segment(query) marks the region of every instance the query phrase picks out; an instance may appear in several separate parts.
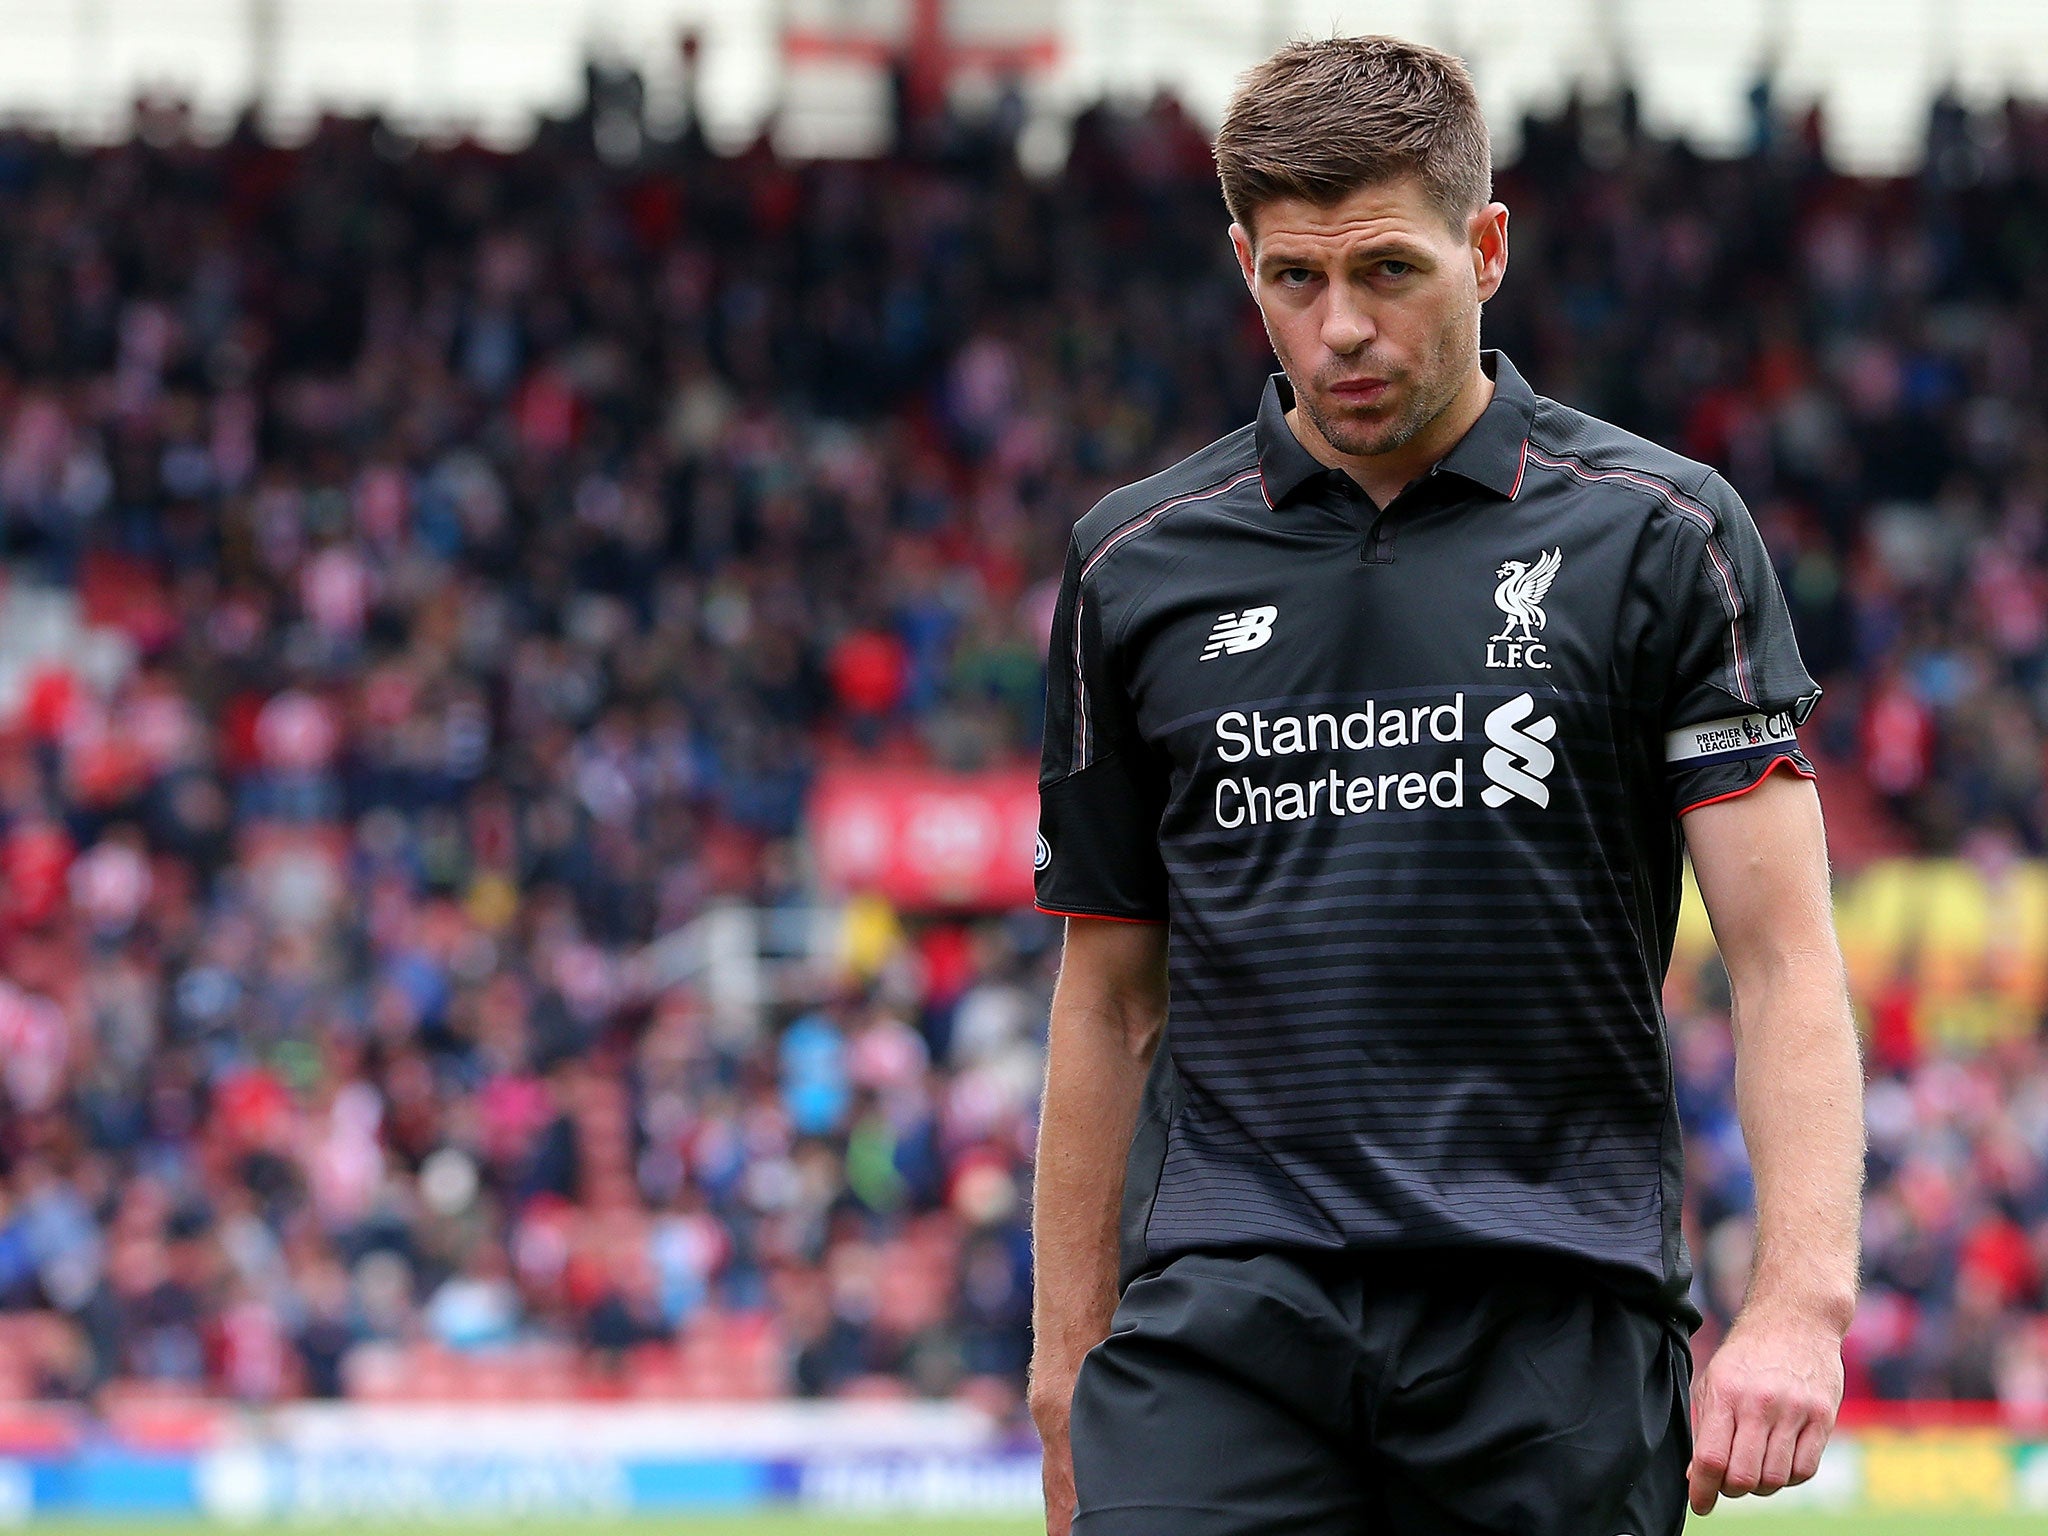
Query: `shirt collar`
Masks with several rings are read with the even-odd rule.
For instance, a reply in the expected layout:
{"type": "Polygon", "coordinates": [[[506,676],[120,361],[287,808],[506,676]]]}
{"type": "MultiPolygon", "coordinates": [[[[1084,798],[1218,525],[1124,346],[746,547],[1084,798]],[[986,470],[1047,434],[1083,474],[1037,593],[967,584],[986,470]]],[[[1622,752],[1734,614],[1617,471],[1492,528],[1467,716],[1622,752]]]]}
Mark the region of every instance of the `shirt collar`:
{"type": "MultiPolygon", "coordinates": [[[[1482,366],[1495,383],[1493,398],[1479,419],[1437,467],[1512,500],[1519,488],[1535,401],[1534,393],[1504,353],[1492,349],[1481,353],[1482,366]]],[[[1294,392],[1284,373],[1270,375],[1257,416],[1255,434],[1260,472],[1267,502],[1276,507],[1327,469],[1304,448],[1287,422],[1286,413],[1294,404],[1294,392]]]]}

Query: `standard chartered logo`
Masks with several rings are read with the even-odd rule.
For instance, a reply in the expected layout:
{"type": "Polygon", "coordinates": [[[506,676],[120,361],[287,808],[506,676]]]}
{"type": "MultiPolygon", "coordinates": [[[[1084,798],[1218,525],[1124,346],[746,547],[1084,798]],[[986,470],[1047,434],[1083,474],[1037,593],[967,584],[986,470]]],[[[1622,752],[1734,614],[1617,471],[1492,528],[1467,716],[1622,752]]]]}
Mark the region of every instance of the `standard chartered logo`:
{"type": "Polygon", "coordinates": [[[1232,708],[1213,720],[1214,750],[1221,763],[1245,769],[1217,777],[1211,807],[1216,827],[1232,830],[1272,823],[1467,807],[1468,774],[1487,807],[1498,809],[1518,800],[1547,808],[1551,794],[1546,782],[1556,767],[1557,719],[1536,714],[1536,699],[1525,692],[1494,708],[1468,736],[1467,694],[1458,691],[1440,702],[1359,700],[1351,710],[1301,713],[1232,708]],[[1470,770],[1477,737],[1489,744],[1478,755],[1478,773],[1470,770]],[[1304,759],[1315,766],[1288,772],[1280,765],[1304,759]]]}
{"type": "Polygon", "coordinates": [[[1556,735],[1557,721],[1548,715],[1526,724],[1536,707],[1532,695],[1523,692],[1489,712],[1482,725],[1491,745],[1481,765],[1490,782],[1481,795],[1487,806],[1498,808],[1517,796],[1547,808],[1550,793],[1545,781],[1555,766],[1555,756],[1548,744],[1556,735]]]}

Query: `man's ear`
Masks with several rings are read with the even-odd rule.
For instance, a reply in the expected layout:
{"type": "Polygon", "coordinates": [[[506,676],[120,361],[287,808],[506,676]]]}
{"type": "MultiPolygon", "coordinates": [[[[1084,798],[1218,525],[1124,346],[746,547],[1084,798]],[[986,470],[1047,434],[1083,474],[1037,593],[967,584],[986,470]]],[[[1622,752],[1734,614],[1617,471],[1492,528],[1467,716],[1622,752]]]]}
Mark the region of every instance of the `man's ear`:
{"type": "Polygon", "coordinates": [[[1472,215],[1467,227],[1474,266],[1479,300],[1482,304],[1491,299],[1501,286],[1507,266],[1507,231],[1509,211],[1503,203],[1491,202],[1472,215]]]}
{"type": "Polygon", "coordinates": [[[1255,273],[1255,254],[1252,236],[1241,224],[1234,222],[1229,226],[1229,235],[1244,281],[1249,291],[1256,292],[1255,273]]]}

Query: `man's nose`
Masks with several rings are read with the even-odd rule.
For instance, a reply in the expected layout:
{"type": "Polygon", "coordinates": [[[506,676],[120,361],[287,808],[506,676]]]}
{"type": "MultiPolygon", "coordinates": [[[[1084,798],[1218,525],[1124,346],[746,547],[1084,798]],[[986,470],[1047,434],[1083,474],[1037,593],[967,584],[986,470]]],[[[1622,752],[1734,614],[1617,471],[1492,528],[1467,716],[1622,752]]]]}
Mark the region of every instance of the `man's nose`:
{"type": "Polygon", "coordinates": [[[1370,343],[1376,337],[1376,326],[1369,310],[1357,302],[1340,286],[1333,286],[1323,319],[1321,338],[1326,348],[1336,355],[1347,355],[1370,343]]]}

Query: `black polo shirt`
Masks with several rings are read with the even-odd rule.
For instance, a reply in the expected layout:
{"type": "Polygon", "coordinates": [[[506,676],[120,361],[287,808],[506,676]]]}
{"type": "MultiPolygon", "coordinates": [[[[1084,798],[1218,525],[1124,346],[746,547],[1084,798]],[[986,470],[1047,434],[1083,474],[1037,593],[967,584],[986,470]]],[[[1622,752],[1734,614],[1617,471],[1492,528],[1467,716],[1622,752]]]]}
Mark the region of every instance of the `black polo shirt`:
{"type": "Polygon", "coordinates": [[[1170,1017],[1126,1175],[1125,1278],[1189,1249],[1492,1250],[1584,1259],[1685,1315],[1689,1268],[1680,1234],[1681,1156],[1660,998],[1680,900],[1681,814],[1750,789],[1777,766],[1811,775],[1793,733],[1816,702],[1767,553],[1740,499],[1714,471],[1533,393],[1504,356],[1485,354],[1495,397],[1455,450],[1384,509],[1305,451],[1286,422],[1289,385],[1275,375],[1254,424],[1103,500],[1076,525],[1051,638],[1037,894],[1048,912],[1169,924],[1170,1017]]]}

